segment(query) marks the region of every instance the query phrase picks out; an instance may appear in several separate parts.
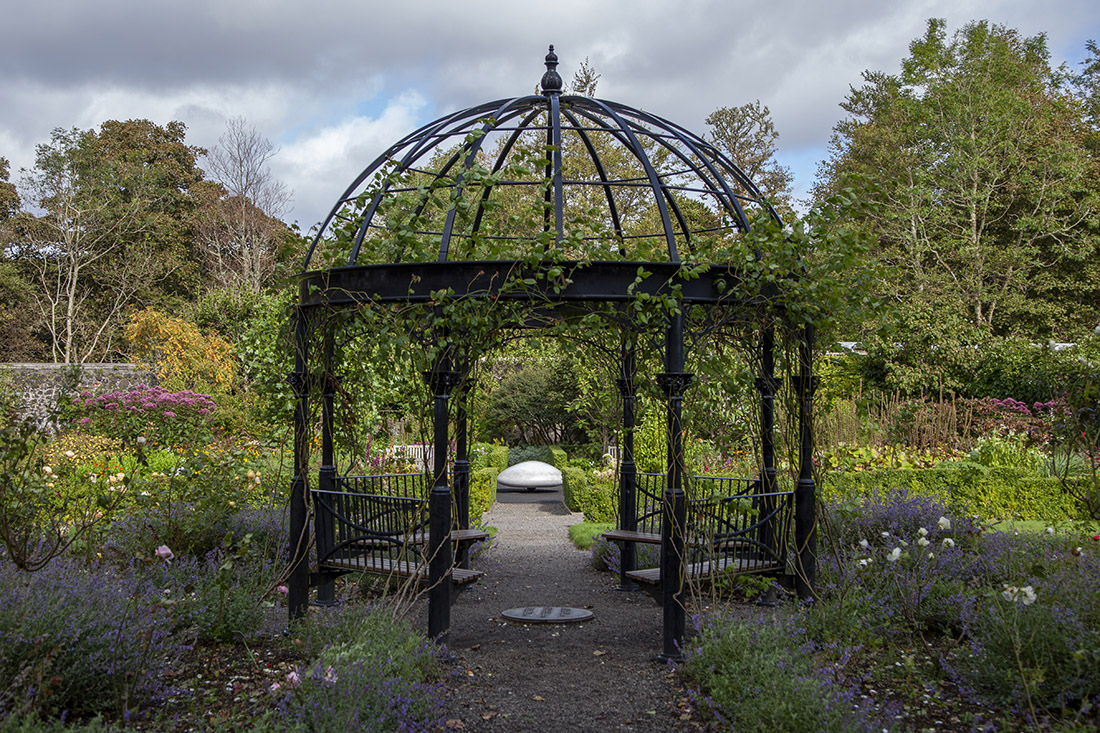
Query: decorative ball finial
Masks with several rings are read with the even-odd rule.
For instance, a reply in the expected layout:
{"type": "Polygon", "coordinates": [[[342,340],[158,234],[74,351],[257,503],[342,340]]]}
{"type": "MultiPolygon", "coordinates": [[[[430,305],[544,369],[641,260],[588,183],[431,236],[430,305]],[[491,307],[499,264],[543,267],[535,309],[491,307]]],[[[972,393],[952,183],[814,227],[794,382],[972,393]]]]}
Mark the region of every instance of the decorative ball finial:
{"type": "Polygon", "coordinates": [[[558,62],[558,58],[554,52],[554,46],[550,44],[548,53],[545,58],[545,64],[548,70],[542,75],[541,83],[542,93],[545,95],[561,93],[563,84],[562,80],[556,69],[558,62]]]}

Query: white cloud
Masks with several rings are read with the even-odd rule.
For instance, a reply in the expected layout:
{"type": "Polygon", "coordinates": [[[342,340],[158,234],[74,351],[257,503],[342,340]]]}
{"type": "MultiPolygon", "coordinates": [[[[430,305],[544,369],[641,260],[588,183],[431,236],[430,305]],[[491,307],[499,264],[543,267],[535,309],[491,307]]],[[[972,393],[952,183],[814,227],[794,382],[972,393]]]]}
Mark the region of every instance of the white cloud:
{"type": "Polygon", "coordinates": [[[377,118],[358,116],[340,119],[333,123],[313,130],[293,141],[286,143],[273,163],[273,171],[281,180],[294,182],[295,212],[311,212],[312,216],[298,222],[306,230],[328,213],[336,200],[366,166],[396,141],[420,125],[419,112],[428,101],[417,91],[407,91],[392,98],[377,118]]]}
{"type": "Polygon", "coordinates": [[[1030,35],[1047,31],[1055,61],[1080,59],[1086,38],[1100,38],[1100,15],[1093,0],[919,0],[900,4],[873,0],[786,0],[754,6],[722,0],[684,0],[675,6],[663,0],[539,0],[505,4],[497,0],[427,1],[382,4],[332,0],[303,3],[286,0],[171,0],[137,3],[127,0],[44,0],[15,4],[4,17],[11,31],[0,46],[0,154],[11,159],[13,171],[33,163],[34,145],[47,141],[52,127],[93,127],[108,119],[147,117],[161,124],[177,118],[188,125],[191,145],[214,146],[228,117],[242,116],[283,149],[275,160],[276,172],[297,193],[292,216],[306,227],[324,216],[344,187],[380,150],[434,115],[534,90],[548,43],[555,43],[567,81],[586,55],[601,77],[597,95],[651,111],[700,133],[710,110],[760,100],[770,107],[780,136],[780,158],[794,169],[800,188],[813,180],[812,150],[823,158],[829,131],[843,113],[837,106],[865,68],[895,73],[911,41],[922,34],[927,17],[946,17],[951,31],[972,19],[988,18],[1030,35]]]}

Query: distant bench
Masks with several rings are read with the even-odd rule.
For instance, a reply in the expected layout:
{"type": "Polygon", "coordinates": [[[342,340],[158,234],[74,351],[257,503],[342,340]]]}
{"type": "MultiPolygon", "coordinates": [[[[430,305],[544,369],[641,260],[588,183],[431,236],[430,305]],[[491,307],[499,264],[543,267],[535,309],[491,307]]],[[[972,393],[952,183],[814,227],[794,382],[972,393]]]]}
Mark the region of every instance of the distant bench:
{"type": "MultiPolygon", "coordinates": [[[[319,569],[341,572],[363,572],[405,578],[428,578],[428,559],[425,555],[428,537],[428,510],[427,495],[430,478],[425,474],[386,474],[388,475],[336,477],[336,490],[312,490],[319,569]]],[[[481,530],[457,529],[450,532],[449,540],[456,546],[455,557],[461,557],[471,544],[489,539],[488,533],[481,530]]],[[[476,581],[483,572],[453,566],[449,573],[452,584],[464,586],[476,581]]]]}

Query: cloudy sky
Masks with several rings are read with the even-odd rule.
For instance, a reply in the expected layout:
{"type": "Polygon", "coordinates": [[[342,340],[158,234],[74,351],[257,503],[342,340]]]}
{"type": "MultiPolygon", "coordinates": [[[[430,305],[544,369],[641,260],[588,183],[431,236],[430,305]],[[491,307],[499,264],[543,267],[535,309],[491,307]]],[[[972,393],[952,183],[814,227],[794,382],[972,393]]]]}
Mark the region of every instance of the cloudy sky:
{"type": "Polygon", "coordinates": [[[386,0],[135,0],[18,0],[7,5],[0,59],[0,155],[11,160],[13,181],[33,162],[35,145],[46,142],[53,127],[90,129],[109,119],[147,118],[161,124],[177,119],[187,124],[190,145],[215,146],[228,117],[243,117],[280,148],[272,169],[295,193],[289,219],[305,231],[325,216],[337,196],[377,154],[408,131],[451,111],[533,91],[542,73],[547,44],[554,43],[567,81],[585,57],[601,76],[597,96],[644,109],[702,134],[707,113],[759,99],[770,108],[780,136],[779,161],[793,170],[799,194],[811,186],[817,162],[824,158],[830,130],[843,113],[837,105],[866,68],[896,73],[911,41],[923,34],[928,17],[946,17],[951,32],[970,20],[987,19],[1032,35],[1045,32],[1054,62],[1080,63],[1087,39],[1100,39],[1099,0],[778,0],[766,4],[737,0],[556,0],[386,0]]]}

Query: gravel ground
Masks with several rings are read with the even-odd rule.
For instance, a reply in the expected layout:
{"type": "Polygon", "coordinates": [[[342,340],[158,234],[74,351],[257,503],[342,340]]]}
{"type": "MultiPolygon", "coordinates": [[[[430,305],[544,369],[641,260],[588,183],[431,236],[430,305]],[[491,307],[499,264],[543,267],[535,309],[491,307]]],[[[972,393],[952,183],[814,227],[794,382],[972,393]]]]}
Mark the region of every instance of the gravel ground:
{"type": "Polygon", "coordinates": [[[662,644],[660,609],[648,593],[616,591],[616,577],[593,570],[588,564],[589,552],[577,550],[568,539],[568,527],[584,518],[567,510],[559,492],[502,493],[484,521],[499,530],[494,544],[475,559],[472,566],[487,573],[478,583],[461,593],[451,610],[450,650],[457,658],[457,673],[449,684],[448,727],[477,731],[658,731],[702,729],[686,709],[685,694],[672,667],[655,661],[662,644]],[[528,606],[565,606],[590,609],[595,617],[588,622],[569,624],[524,624],[503,619],[505,609],[528,606]]]}

